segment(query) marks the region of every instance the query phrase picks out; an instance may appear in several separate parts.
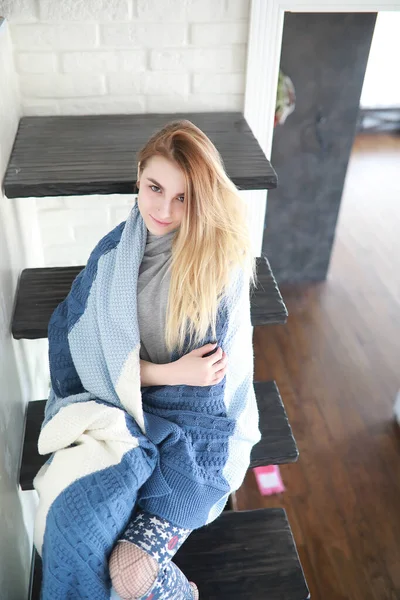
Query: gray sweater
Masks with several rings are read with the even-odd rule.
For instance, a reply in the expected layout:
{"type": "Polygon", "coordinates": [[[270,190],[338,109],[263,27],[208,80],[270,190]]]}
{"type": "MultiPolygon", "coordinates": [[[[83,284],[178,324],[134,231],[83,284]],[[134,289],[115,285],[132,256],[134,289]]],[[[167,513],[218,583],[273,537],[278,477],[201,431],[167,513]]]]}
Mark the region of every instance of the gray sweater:
{"type": "Polygon", "coordinates": [[[148,230],[145,252],[139,269],[138,286],[138,321],[141,341],[140,358],[158,364],[170,363],[170,355],[167,351],[164,339],[165,333],[166,311],[170,280],[170,267],[172,259],[172,241],[177,229],[162,235],[155,235],[148,230]]]}

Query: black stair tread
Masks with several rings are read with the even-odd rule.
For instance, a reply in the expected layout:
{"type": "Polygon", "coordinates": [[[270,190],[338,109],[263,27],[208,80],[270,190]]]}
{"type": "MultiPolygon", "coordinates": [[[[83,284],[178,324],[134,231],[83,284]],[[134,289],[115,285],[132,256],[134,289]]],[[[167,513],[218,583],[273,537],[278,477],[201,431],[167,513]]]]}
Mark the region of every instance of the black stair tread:
{"type": "MultiPolygon", "coordinates": [[[[252,448],[250,467],[265,465],[289,463],[298,460],[298,451],[279,392],[274,382],[254,382],[254,387],[256,394],[259,411],[260,430],[262,435],[261,441],[252,448]]],[[[37,445],[41,425],[44,419],[44,413],[46,400],[29,402],[25,414],[24,436],[20,472],[20,483],[22,490],[33,490],[33,480],[40,468],[45,462],[49,455],[39,455],[37,445]]]]}
{"type": "MultiPolygon", "coordinates": [[[[309,592],[285,510],[281,508],[272,508],[233,512],[223,512],[216,520],[205,527],[193,531],[174,557],[173,560],[189,579],[197,584],[201,599],[208,600],[304,600],[310,598],[309,592]]],[[[38,600],[41,582],[41,560],[34,548],[33,559],[35,574],[33,578],[33,593],[28,600],[38,600]]]]}
{"type": "Polygon", "coordinates": [[[298,448],[295,440],[293,436],[292,431],[279,391],[274,381],[268,381],[266,382],[254,382],[254,388],[256,396],[259,413],[259,426],[262,437],[259,443],[253,447],[251,455],[251,467],[270,465],[285,464],[297,461],[299,454],[298,448]]]}
{"type": "MultiPolygon", "coordinates": [[[[69,267],[53,267],[24,269],[20,275],[17,288],[15,307],[12,323],[12,334],[15,339],[29,339],[46,338],[48,333],[48,322],[55,308],[69,293],[72,283],[84,266],[71,266],[69,267]]],[[[257,265],[258,287],[251,292],[251,317],[253,326],[272,324],[285,323],[288,314],[266,256],[257,257],[257,265]]]]}
{"type": "Polygon", "coordinates": [[[21,118],[3,184],[5,194],[8,198],[76,195],[133,193],[133,187],[136,180],[135,166],[137,153],[153,133],[171,120],[183,118],[190,120],[207,134],[220,152],[228,175],[239,189],[247,190],[258,189],[272,189],[277,187],[277,175],[262,150],[241,112],[188,112],[190,113],[53,116],[26,116],[21,118]]]}
{"type": "Polygon", "coordinates": [[[277,324],[283,324],[287,322],[288,312],[274,276],[269,262],[266,256],[256,257],[257,269],[257,277],[258,283],[256,288],[251,290],[250,302],[251,306],[251,320],[253,326],[257,326],[277,324]]]}

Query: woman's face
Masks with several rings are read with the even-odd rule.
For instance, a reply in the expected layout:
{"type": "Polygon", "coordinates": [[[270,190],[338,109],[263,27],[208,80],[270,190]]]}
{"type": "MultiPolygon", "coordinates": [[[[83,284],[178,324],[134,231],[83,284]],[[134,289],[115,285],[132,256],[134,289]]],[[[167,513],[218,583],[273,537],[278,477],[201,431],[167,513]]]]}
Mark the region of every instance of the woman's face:
{"type": "Polygon", "coordinates": [[[138,198],[138,206],[141,214],[149,231],[156,235],[163,235],[176,229],[180,226],[183,216],[185,183],[183,174],[177,164],[157,155],[151,158],[141,174],[138,172],[137,185],[139,189],[138,198]],[[167,224],[165,225],[159,224],[156,220],[167,224]]]}

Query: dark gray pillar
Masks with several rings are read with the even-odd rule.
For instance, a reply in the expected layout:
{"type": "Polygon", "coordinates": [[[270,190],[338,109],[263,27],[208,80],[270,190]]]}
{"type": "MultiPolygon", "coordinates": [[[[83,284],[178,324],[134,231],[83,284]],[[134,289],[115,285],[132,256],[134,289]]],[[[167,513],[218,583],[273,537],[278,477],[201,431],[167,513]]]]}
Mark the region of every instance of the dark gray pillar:
{"type": "Polygon", "coordinates": [[[322,280],[326,278],[348,162],[355,134],[362,86],[377,13],[286,13],[285,17],[281,58],[281,68],[293,81],[296,94],[296,107],[285,123],[275,128],[271,161],[278,175],[278,188],[269,191],[262,253],[267,255],[278,282],[301,282],[322,280]]]}

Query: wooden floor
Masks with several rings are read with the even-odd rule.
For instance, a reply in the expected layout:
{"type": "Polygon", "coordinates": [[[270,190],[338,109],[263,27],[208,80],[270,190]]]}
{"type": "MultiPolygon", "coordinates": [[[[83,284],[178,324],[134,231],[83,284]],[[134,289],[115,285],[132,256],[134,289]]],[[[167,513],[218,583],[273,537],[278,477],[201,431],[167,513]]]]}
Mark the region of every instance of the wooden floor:
{"type": "Polygon", "coordinates": [[[280,467],[286,491],[278,496],[264,497],[259,494],[251,469],[237,494],[238,510],[280,506],[286,509],[313,600],[400,600],[400,432],[393,418],[393,403],[400,384],[400,136],[363,135],[356,138],[348,171],[328,278],[324,283],[281,289],[290,314],[287,325],[254,328],[255,380],[276,379],[300,450],[298,463],[280,467]]]}

